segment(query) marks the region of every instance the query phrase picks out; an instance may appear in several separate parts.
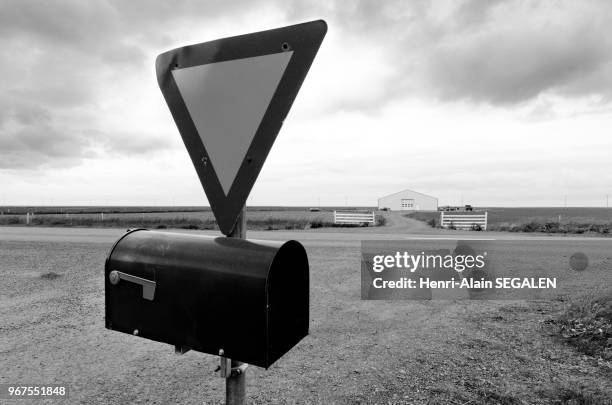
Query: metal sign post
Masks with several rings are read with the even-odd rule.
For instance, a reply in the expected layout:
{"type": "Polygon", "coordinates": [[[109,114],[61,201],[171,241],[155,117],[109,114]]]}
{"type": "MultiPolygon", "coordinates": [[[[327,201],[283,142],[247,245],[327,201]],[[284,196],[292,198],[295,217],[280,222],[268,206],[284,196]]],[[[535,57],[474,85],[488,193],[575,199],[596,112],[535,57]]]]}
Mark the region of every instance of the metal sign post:
{"type": "MultiPolygon", "coordinates": [[[[246,403],[246,368],[248,365],[239,361],[231,360],[230,372],[225,376],[226,380],[226,405],[242,405],[246,403]]],[[[226,236],[231,238],[246,239],[246,232],[247,228],[246,221],[246,206],[244,206],[241,211],[234,227],[230,234],[226,236]]],[[[226,359],[221,356],[222,363],[226,359]]]]}
{"type": "MultiPolygon", "coordinates": [[[[221,233],[233,239],[246,239],[246,201],[314,59],[327,31],[327,26],[323,19],[300,24],[181,47],[160,54],[156,60],[157,80],[207,197],[221,233]]],[[[240,302],[241,295],[237,295],[238,287],[226,281],[237,280],[214,272],[214,282],[228,289],[215,291],[220,301],[226,304],[225,312],[232,312],[233,318],[239,318],[250,328],[275,326],[276,318],[292,317],[293,330],[283,325],[281,342],[299,339],[308,334],[308,277],[307,256],[301,245],[293,243],[297,250],[291,255],[292,265],[282,267],[292,271],[290,278],[284,270],[274,291],[281,291],[285,282],[297,282],[305,292],[288,295],[270,305],[266,298],[266,309],[248,317],[242,315],[249,309],[232,303],[233,298],[240,302]],[[302,309],[302,315],[295,315],[296,309],[302,309]]],[[[246,361],[253,365],[269,367],[269,360],[283,354],[292,343],[271,345],[267,329],[259,354],[249,351],[249,342],[241,342],[238,331],[229,330],[224,318],[224,329],[213,345],[206,341],[198,348],[206,353],[211,349],[220,356],[219,374],[226,380],[226,405],[245,404],[247,364],[230,357],[246,361]]],[[[252,292],[258,288],[264,289],[267,295],[269,283],[274,283],[267,274],[265,280],[252,277],[260,267],[255,265],[267,257],[262,254],[245,255],[239,254],[232,267],[233,277],[248,275],[248,286],[239,286],[252,292]],[[247,257],[252,263],[244,263],[247,257]]],[[[240,246],[239,253],[253,246],[252,242],[234,241],[228,244],[240,246]]],[[[215,252],[229,243],[216,244],[215,252]]]]}

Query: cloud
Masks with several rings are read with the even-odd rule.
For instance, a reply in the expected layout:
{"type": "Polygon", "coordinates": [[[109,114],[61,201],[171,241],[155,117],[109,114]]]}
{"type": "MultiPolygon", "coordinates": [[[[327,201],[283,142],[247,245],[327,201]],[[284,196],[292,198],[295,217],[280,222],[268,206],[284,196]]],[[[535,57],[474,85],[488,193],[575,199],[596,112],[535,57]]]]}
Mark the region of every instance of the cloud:
{"type": "Polygon", "coordinates": [[[56,167],[76,164],[84,157],[90,155],[89,150],[91,143],[85,136],[77,136],[60,132],[55,128],[47,124],[42,124],[25,127],[11,132],[5,131],[0,138],[0,169],[28,169],[40,167],[56,167]]]}
{"type": "MultiPolygon", "coordinates": [[[[148,75],[154,84],[151,49],[163,49],[173,38],[167,32],[186,18],[193,21],[207,8],[202,2],[190,1],[175,5],[165,2],[121,2],[64,0],[51,3],[43,1],[6,1],[0,4],[0,129],[0,168],[34,169],[51,166],[78,165],[84,158],[109,154],[147,154],[162,150],[169,145],[160,132],[146,121],[141,123],[141,130],[136,132],[134,123],[119,122],[124,118],[124,105],[114,102],[122,96],[138,102],[139,83],[148,75]],[[160,28],[162,22],[167,24],[167,29],[160,28]]],[[[138,103],[132,108],[138,111],[138,103]]],[[[176,134],[166,134],[173,138],[176,134]]]]}
{"type": "Polygon", "coordinates": [[[24,169],[36,167],[64,165],[69,162],[73,164],[76,156],[86,156],[89,144],[88,140],[79,134],[66,133],[59,130],[53,123],[52,114],[50,110],[38,104],[28,103],[15,103],[9,104],[4,100],[0,100],[0,108],[4,114],[0,118],[0,169],[24,169]]]}
{"type": "Polygon", "coordinates": [[[507,109],[548,94],[569,99],[591,95],[608,104],[612,90],[612,44],[607,34],[612,23],[612,3],[604,1],[534,3],[520,0],[410,1],[393,0],[382,2],[363,0],[347,2],[280,0],[269,2],[183,0],[179,1],[61,0],[55,2],[7,0],[0,3],[0,119],[0,167],[14,166],[33,169],[55,162],[77,165],[84,157],[108,154],[150,154],[167,149],[177,136],[173,128],[160,126],[159,107],[165,108],[155,84],[152,61],[156,53],[198,37],[202,31],[213,38],[246,30],[243,22],[256,15],[277,16],[278,26],[319,18],[327,19],[331,29],[312,72],[318,77],[308,80],[298,101],[326,116],[346,110],[369,114],[404,98],[487,104],[507,109]],[[125,110],[135,110],[128,124],[125,110]],[[156,93],[158,104],[148,102],[156,93]],[[131,104],[120,98],[133,100],[131,104]]]}
{"type": "Polygon", "coordinates": [[[545,92],[569,97],[599,95],[607,98],[612,90],[607,85],[612,59],[612,44],[607,33],[607,28],[611,22],[612,4],[603,2],[599,3],[545,3],[549,7],[529,5],[523,2],[504,2],[486,18],[480,20],[480,28],[454,36],[448,35],[434,46],[426,65],[428,85],[437,96],[446,100],[465,99],[497,105],[512,105],[533,99],[545,92]]]}
{"type": "MultiPolygon", "coordinates": [[[[409,2],[398,1],[378,2],[362,0],[349,3],[339,2],[305,6],[300,2],[285,2],[286,13],[294,18],[315,16],[317,9],[330,20],[330,31],[349,43],[356,40],[364,51],[374,48],[380,51],[383,62],[388,69],[377,76],[351,83],[352,76],[339,77],[337,87],[351,89],[360,86],[369,89],[368,83],[375,84],[379,91],[366,91],[355,103],[341,96],[337,97],[338,104],[359,109],[377,109],[399,98],[413,97],[446,101],[464,101],[488,104],[505,108],[535,99],[542,94],[560,95],[567,98],[593,96],[608,100],[612,94],[612,43],[608,28],[612,23],[612,3],[598,0],[582,2],[565,1],[549,2],[532,2],[520,0],[409,2]]],[[[353,56],[353,69],[360,69],[361,61],[358,54],[353,56]]]]}
{"type": "Polygon", "coordinates": [[[128,131],[118,132],[102,131],[67,122],[57,122],[51,110],[38,104],[28,103],[17,103],[9,104],[4,100],[0,105],[0,169],[29,169],[70,166],[79,164],[85,158],[101,157],[105,155],[120,156],[141,155],[163,150],[171,146],[173,137],[154,131],[144,134],[128,131]]]}
{"type": "Polygon", "coordinates": [[[175,138],[174,134],[150,133],[145,137],[141,136],[138,132],[126,131],[114,133],[105,133],[96,131],[88,134],[95,138],[105,153],[117,156],[131,156],[152,153],[169,148],[174,143],[169,140],[175,138]]]}
{"type": "Polygon", "coordinates": [[[115,49],[120,55],[134,49],[139,44],[152,44],[167,43],[171,36],[167,33],[175,30],[178,24],[191,24],[198,21],[204,24],[224,12],[230,13],[239,7],[250,8],[249,2],[226,1],[205,2],[194,0],[171,2],[160,0],[137,0],[128,2],[117,0],[106,1],[100,0],[83,1],[75,0],[61,0],[57,2],[9,0],[2,3],[0,17],[0,35],[6,39],[25,38],[35,44],[48,46],[54,49],[68,49],[82,51],[84,55],[98,56],[115,49]]]}

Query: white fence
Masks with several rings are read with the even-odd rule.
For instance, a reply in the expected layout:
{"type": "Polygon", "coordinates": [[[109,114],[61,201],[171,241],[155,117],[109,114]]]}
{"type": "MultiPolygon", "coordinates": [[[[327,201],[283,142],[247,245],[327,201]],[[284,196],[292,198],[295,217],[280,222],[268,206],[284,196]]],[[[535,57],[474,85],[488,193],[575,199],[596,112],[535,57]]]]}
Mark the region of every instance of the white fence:
{"type": "Polygon", "coordinates": [[[334,224],[361,224],[367,223],[375,226],[375,212],[368,213],[350,212],[342,212],[334,211],[334,224]]]}
{"type": "Polygon", "coordinates": [[[482,214],[456,214],[458,213],[446,214],[445,212],[441,212],[440,225],[445,228],[453,227],[457,229],[466,229],[470,230],[479,225],[482,230],[486,230],[487,226],[488,219],[488,215],[487,211],[482,214]]]}

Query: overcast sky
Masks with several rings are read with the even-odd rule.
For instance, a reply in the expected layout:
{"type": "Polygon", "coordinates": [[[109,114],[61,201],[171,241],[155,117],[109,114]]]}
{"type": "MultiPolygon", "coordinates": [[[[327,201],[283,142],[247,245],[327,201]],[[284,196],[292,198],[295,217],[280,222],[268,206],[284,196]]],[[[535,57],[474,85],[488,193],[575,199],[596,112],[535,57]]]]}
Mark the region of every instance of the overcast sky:
{"type": "Polygon", "coordinates": [[[610,1],[316,1],[81,1],[1,1],[0,8],[0,205],[82,204],[191,205],[208,203],[156,82],[154,64],[157,54],[180,46],[322,18],[328,22],[328,34],[270,154],[248,201],[252,205],[373,205],[378,197],[408,188],[439,197],[440,205],[466,203],[482,206],[563,206],[566,194],[568,206],[605,206],[606,194],[612,194],[612,6],[610,1]]]}

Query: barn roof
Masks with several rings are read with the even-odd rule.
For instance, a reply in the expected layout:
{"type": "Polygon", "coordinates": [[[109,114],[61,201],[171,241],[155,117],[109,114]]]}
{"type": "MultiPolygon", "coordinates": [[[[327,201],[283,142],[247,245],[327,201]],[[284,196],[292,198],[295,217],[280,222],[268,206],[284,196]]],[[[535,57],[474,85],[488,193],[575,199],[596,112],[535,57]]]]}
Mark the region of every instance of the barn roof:
{"type": "Polygon", "coordinates": [[[406,192],[407,191],[427,197],[432,198],[437,200],[437,197],[414,191],[414,190],[409,189],[405,189],[391,194],[380,197],[379,200],[383,198],[389,197],[406,192]]]}

